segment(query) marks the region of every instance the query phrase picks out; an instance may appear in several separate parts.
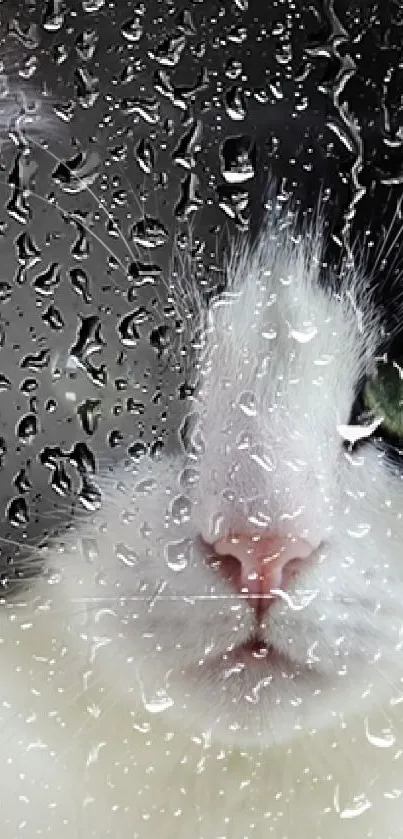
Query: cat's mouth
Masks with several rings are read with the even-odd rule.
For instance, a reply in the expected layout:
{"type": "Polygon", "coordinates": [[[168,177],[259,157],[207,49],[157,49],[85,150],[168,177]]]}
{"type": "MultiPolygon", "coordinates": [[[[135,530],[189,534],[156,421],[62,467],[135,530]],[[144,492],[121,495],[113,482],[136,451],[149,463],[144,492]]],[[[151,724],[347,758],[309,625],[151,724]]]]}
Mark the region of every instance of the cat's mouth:
{"type": "Polygon", "coordinates": [[[256,636],[234,647],[215,655],[207,656],[198,662],[197,669],[201,672],[205,669],[224,672],[228,675],[251,669],[257,669],[269,673],[274,670],[278,671],[280,669],[290,674],[295,668],[291,660],[262,639],[256,636]]]}
{"type": "Polygon", "coordinates": [[[274,647],[258,637],[254,637],[223,654],[219,657],[224,665],[237,663],[249,667],[256,665],[266,665],[269,670],[275,665],[277,667],[281,665],[286,666],[288,671],[291,664],[290,659],[277,651],[274,647]]]}
{"type": "Polygon", "coordinates": [[[264,660],[269,658],[274,649],[261,639],[257,638],[254,638],[245,642],[231,650],[229,654],[232,655],[236,654],[247,660],[264,660]]]}

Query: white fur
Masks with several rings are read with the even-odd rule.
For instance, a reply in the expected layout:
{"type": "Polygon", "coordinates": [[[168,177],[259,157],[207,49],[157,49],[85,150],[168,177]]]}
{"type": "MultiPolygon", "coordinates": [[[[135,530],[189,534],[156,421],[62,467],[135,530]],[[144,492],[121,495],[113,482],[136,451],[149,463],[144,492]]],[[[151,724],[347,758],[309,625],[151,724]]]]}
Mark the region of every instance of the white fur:
{"type": "Polygon", "coordinates": [[[194,364],[199,370],[199,390],[187,409],[198,416],[193,434],[201,447],[142,462],[102,481],[104,502],[100,511],[77,527],[47,558],[48,572],[33,585],[24,602],[6,603],[1,614],[0,667],[2,690],[0,813],[3,839],[25,836],[164,839],[268,837],[302,839],[356,839],[403,836],[401,636],[403,610],[402,481],[371,441],[352,454],[343,449],[340,427],[348,423],[358,379],[373,363],[379,331],[363,277],[347,273],[338,296],[319,289],[320,248],[318,234],[295,239],[294,228],[271,222],[254,253],[243,251],[229,264],[229,292],[206,312],[200,306],[196,318],[205,338],[194,364]],[[204,561],[197,538],[222,535],[231,530],[266,528],[309,539],[318,551],[286,594],[266,614],[265,640],[288,657],[288,664],[241,668],[223,655],[250,635],[254,625],[251,609],[204,561]]]}

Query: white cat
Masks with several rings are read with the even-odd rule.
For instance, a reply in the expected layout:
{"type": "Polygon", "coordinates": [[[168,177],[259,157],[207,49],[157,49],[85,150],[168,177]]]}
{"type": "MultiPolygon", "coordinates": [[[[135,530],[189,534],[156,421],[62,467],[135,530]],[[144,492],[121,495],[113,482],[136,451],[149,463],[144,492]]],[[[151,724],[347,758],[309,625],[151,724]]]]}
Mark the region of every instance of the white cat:
{"type": "Polygon", "coordinates": [[[401,471],[391,456],[403,387],[394,358],[376,362],[383,349],[382,320],[374,308],[365,274],[350,271],[336,284],[323,277],[320,232],[297,234],[292,218],[268,208],[268,222],[255,249],[236,252],[228,270],[228,290],[206,308],[194,288],[182,297],[181,316],[189,304],[189,362],[199,384],[188,401],[176,449],[101,479],[103,502],[99,512],[84,519],[42,558],[45,570],[27,589],[4,603],[0,616],[1,754],[0,818],[2,839],[18,837],[145,839],[243,839],[247,837],[285,839],[388,839],[403,836],[403,717],[402,702],[403,536],[401,471]],[[359,393],[364,413],[354,409],[359,393]]]}

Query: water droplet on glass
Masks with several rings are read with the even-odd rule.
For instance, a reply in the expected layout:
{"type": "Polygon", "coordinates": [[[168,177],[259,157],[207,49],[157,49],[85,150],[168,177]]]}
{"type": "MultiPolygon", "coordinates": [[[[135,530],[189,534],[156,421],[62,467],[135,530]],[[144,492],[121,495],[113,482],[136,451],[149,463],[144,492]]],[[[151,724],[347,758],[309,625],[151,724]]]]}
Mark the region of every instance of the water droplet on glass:
{"type": "Polygon", "coordinates": [[[99,88],[99,78],[94,75],[88,68],[76,68],[74,76],[76,95],[79,104],[85,109],[92,108],[98,98],[100,93],[99,88]]]}
{"type": "Polygon", "coordinates": [[[237,79],[242,75],[242,64],[239,59],[231,58],[227,63],[225,69],[225,73],[228,78],[235,81],[237,79]]]}
{"type": "Polygon", "coordinates": [[[120,321],[117,328],[123,345],[132,347],[135,346],[140,338],[140,333],[137,327],[138,322],[137,315],[138,310],[137,310],[124,316],[120,321]]]}
{"type": "Polygon", "coordinates": [[[85,363],[89,357],[98,352],[106,345],[101,333],[101,323],[99,317],[95,315],[91,315],[87,317],[80,317],[81,323],[78,329],[76,341],[74,345],[70,348],[70,355],[75,361],[85,365],[85,363]]]}
{"type": "Polygon", "coordinates": [[[23,396],[28,396],[38,390],[39,384],[38,379],[24,379],[20,386],[20,391],[25,395],[23,396]]]}
{"type": "Polygon", "coordinates": [[[7,211],[9,215],[20,223],[26,226],[29,222],[31,217],[31,211],[27,201],[27,197],[28,193],[15,189],[12,193],[11,197],[7,204],[7,211]]]}
{"type": "Polygon", "coordinates": [[[205,450],[205,446],[200,427],[200,419],[198,414],[195,412],[187,415],[182,422],[179,429],[179,439],[184,451],[189,457],[193,457],[196,459],[204,454],[205,450]]]}
{"type": "Polygon", "coordinates": [[[199,471],[191,467],[185,467],[182,471],[180,477],[180,484],[181,488],[185,490],[195,485],[200,479],[200,475],[199,471]]]}
{"type": "Polygon", "coordinates": [[[147,496],[151,495],[156,489],[156,481],[151,478],[141,481],[134,487],[134,491],[136,495],[147,496]]]}
{"type": "Polygon", "coordinates": [[[157,46],[155,50],[149,50],[148,54],[152,59],[156,61],[161,65],[171,67],[175,67],[179,62],[183,51],[186,45],[186,37],[183,35],[175,37],[170,37],[166,38],[157,46]]]}
{"type": "Polygon", "coordinates": [[[147,447],[145,443],[141,441],[137,441],[129,446],[128,450],[128,454],[136,461],[137,461],[144,457],[147,453],[147,447]]]}
{"type": "Polygon", "coordinates": [[[82,552],[83,556],[86,561],[91,563],[96,562],[99,557],[99,546],[97,540],[89,537],[84,537],[81,541],[82,552]]]}
{"type": "Polygon", "coordinates": [[[33,77],[37,71],[38,61],[38,56],[32,55],[25,59],[22,65],[19,70],[19,76],[24,79],[29,79],[33,77]]]}
{"type": "Polygon", "coordinates": [[[27,444],[32,443],[34,439],[38,432],[38,424],[37,415],[30,413],[21,418],[17,425],[17,429],[16,429],[18,438],[27,444]]]}
{"type": "Polygon", "coordinates": [[[133,414],[137,416],[143,415],[145,410],[144,403],[135,400],[130,396],[126,404],[126,409],[129,414],[133,414]]]}
{"type": "Polygon", "coordinates": [[[17,527],[26,526],[29,521],[29,510],[25,498],[21,497],[16,497],[9,502],[7,509],[7,516],[12,526],[17,527]]]}
{"type": "Polygon", "coordinates": [[[18,20],[12,19],[8,24],[8,34],[16,38],[23,47],[32,50],[37,48],[40,42],[39,35],[39,29],[37,25],[33,23],[23,27],[18,20]]]}
{"type": "Polygon", "coordinates": [[[336,812],[338,813],[341,819],[352,819],[360,816],[372,807],[372,803],[362,794],[354,797],[350,807],[341,807],[340,802],[340,787],[337,785],[334,796],[334,804],[336,812]]]}
{"type": "MultiPolygon", "coordinates": [[[[0,74],[0,98],[2,99],[6,99],[10,94],[10,89],[9,80],[7,76],[2,74],[0,74]]],[[[2,69],[0,66],[0,70],[2,69]]]]}
{"type": "Polygon", "coordinates": [[[94,473],[96,469],[96,462],[94,454],[85,442],[80,442],[75,444],[74,448],[69,454],[69,459],[72,465],[81,472],[85,472],[94,473]]]}
{"type": "Polygon", "coordinates": [[[27,152],[23,153],[19,153],[16,157],[8,178],[9,184],[24,192],[29,192],[33,185],[32,181],[38,169],[38,164],[27,152]]]}
{"type": "Polygon", "coordinates": [[[57,65],[61,65],[67,60],[68,56],[68,52],[67,47],[63,44],[56,44],[53,50],[53,57],[54,61],[57,65]]]}
{"type": "Polygon", "coordinates": [[[367,738],[369,743],[374,746],[378,748],[389,748],[395,745],[396,741],[396,737],[392,730],[388,728],[380,730],[382,732],[373,733],[370,731],[370,727],[368,717],[365,720],[365,729],[367,738]]]}
{"type": "Polygon", "coordinates": [[[25,470],[21,469],[14,478],[13,481],[14,485],[20,494],[24,493],[29,492],[32,487],[30,480],[25,470]]]}
{"type": "Polygon", "coordinates": [[[101,404],[100,400],[87,399],[84,403],[80,404],[77,409],[77,413],[80,419],[82,427],[85,433],[91,436],[96,432],[101,416],[101,412],[100,408],[101,404]]]}
{"type": "Polygon", "coordinates": [[[18,236],[15,241],[15,245],[18,259],[21,264],[23,264],[26,269],[32,268],[41,258],[41,252],[33,240],[29,233],[25,231],[18,236]]]}
{"type": "Polygon", "coordinates": [[[8,179],[10,186],[13,187],[11,196],[7,204],[7,210],[9,214],[19,222],[26,225],[30,219],[31,215],[31,211],[28,202],[28,197],[33,188],[33,180],[38,168],[37,163],[26,153],[19,153],[16,157],[8,179]]]}
{"type": "Polygon", "coordinates": [[[225,525],[225,517],[220,513],[214,514],[211,518],[209,532],[209,539],[212,541],[216,541],[224,533],[223,529],[225,525]]]}
{"type": "Polygon", "coordinates": [[[59,495],[63,497],[68,495],[71,490],[72,483],[70,478],[66,472],[62,464],[58,463],[53,471],[51,481],[51,485],[54,491],[59,495]]]}
{"type": "Polygon", "coordinates": [[[273,589],[272,594],[277,596],[284,601],[291,610],[296,612],[305,610],[317,597],[320,592],[316,589],[299,589],[292,593],[292,595],[281,589],[273,589]]]}
{"type": "Polygon", "coordinates": [[[123,69],[120,74],[119,79],[120,84],[124,85],[131,83],[135,79],[136,75],[142,68],[140,59],[129,61],[129,62],[123,69]]]}
{"type": "Polygon", "coordinates": [[[63,0],[48,0],[45,7],[42,23],[44,29],[50,32],[54,32],[60,30],[64,23],[64,15],[65,9],[63,0]]]}
{"type": "Polygon", "coordinates": [[[168,232],[159,220],[146,215],[145,217],[133,225],[130,232],[131,237],[134,243],[145,248],[154,249],[163,245],[166,241],[168,237],[168,232]]]}
{"type": "Polygon", "coordinates": [[[53,295],[55,288],[60,284],[61,280],[60,268],[58,263],[54,262],[49,265],[45,271],[35,277],[33,281],[33,286],[38,294],[45,296],[49,296],[53,295]]]}
{"type": "Polygon", "coordinates": [[[188,539],[184,539],[179,541],[168,543],[164,548],[164,554],[167,566],[173,571],[178,572],[185,570],[188,566],[191,559],[192,544],[192,540],[188,539]]]}
{"type": "Polygon", "coordinates": [[[2,373],[0,373],[0,392],[11,389],[12,385],[11,381],[2,373]]]}
{"type": "Polygon", "coordinates": [[[150,141],[144,138],[143,137],[138,144],[135,151],[135,154],[138,165],[145,174],[151,174],[155,164],[155,151],[150,141]]]}
{"type": "Polygon", "coordinates": [[[82,485],[78,497],[83,507],[90,512],[95,512],[100,508],[102,501],[102,496],[99,488],[85,476],[83,476],[82,485]]]}
{"type": "Polygon", "coordinates": [[[175,216],[183,221],[189,218],[203,203],[203,201],[199,195],[197,195],[196,190],[198,182],[197,176],[192,172],[187,175],[181,182],[181,193],[178,202],[175,207],[175,216]]]}
{"type": "Polygon", "coordinates": [[[167,352],[171,345],[171,331],[168,325],[163,324],[151,331],[149,336],[150,344],[157,352],[159,357],[162,357],[163,354],[167,352]]]}
{"type": "Polygon", "coordinates": [[[90,245],[88,236],[84,225],[80,223],[76,220],[71,219],[75,226],[77,231],[77,237],[71,248],[71,255],[77,260],[81,260],[87,258],[90,252],[90,245]]]}
{"type": "Polygon", "coordinates": [[[174,700],[170,697],[162,689],[158,691],[151,697],[146,697],[143,691],[142,699],[145,709],[150,713],[155,714],[162,713],[166,711],[174,705],[174,700]]]}
{"type": "Polygon", "coordinates": [[[239,395],[238,403],[240,408],[245,415],[251,417],[257,415],[257,409],[256,398],[253,392],[249,391],[245,391],[239,395]]]}
{"type": "Polygon", "coordinates": [[[131,280],[133,280],[133,285],[129,291],[128,298],[129,300],[133,291],[135,295],[136,293],[134,289],[150,283],[154,284],[155,280],[161,276],[162,270],[160,266],[151,262],[143,262],[137,261],[130,264],[128,273],[131,280]]]}
{"type": "Polygon", "coordinates": [[[177,28],[185,33],[183,34],[192,35],[196,34],[196,29],[192,17],[192,12],[188,9],[182,9],[179,13],[177,19],[177,28]]]}
{"type": "Polygon", "coordinates": [[[76,104],[75,100],[69,100],[53,104],[53,109],[55,113],[62,121],[66,123],[70,122],[73,118],[75,114],[76,108],[76,104]]]}
{"type": "Polygon", "coordinates": [[[132,43],[137,43],[140,39],[143,33],[143,25],[142,20],[140,15],[136,14],[129,19],[124,22],[121,27],[121,32],[124,38],[128,41],[132,43]]]}
{"type": "Polygon", "coordinates": [[[122,113],[126,116],[133,114],[140,116],[147,124],[156,125],[160,120],[160,109],[159,102],[154,98],[145,99],[143,98],[129,98],[127,97],[122,100],[121,107],[122,113]]]}
{"type": "Polygon", "coordinates": [[[201,150],[201,144],[202,124],[200,120],[194,120],[186,131],[179,140],[178,144],[173,153],[173,159],[175,163],[182,166],[186,169],[193,169],[196,164],[195,155],[201,150]]]}
{"type": "Polygon", "coordinates": [[[9,283],[5,281],[0,281],[0,303],[5,303],[9,301],[11,297],[13,288],[10,283],[9,283]]]}
{"type": "Polygon", "coordinates": [[[263,445],[255,445],[250,451],[250,456],[251,460],[255,462],[259,467],[269,473],[272,473],[274,469],[274,462],[272,457],[263,445]]]}
{"type": "Polygon", "coordinates": [[[105,0],[82,0],[82,7],[84,12],[89,13],[94,13],[100,11],[103,7],[105,3],[105,0]]]}
{"type": "Polygon", "coordinates": [[[255,174],[256,158],[256,153],[254,144],[250,137],[242,135],[227,138],[222,145],[220,152],[221,169],[223,177],[227,182],[232,184],[243,183],[253,178],[255,174]]]}
{"type": "Polygon", "coordinates": [[[90,280],[88,276],[82,268],[78,267],[70,270],[69,274],[70,274],[71,283],[74,291],[82,297],[85,303],[91,303],[92,299],[92,296],[90,292],[90,280]]]}
{"type": "Polygon", "coordinates": [[[56,331],[59,331],[63,329],[65,324],[61,313],[54,305],[50,305],[47,309],[42,316],[42,320],[47,323],[50,328],[56,331]]]}
{"type": "Polygon", "coordinates": [[[88,61],[92,59],[95,52],[98,39],[98,36],[95,30],[85,30],[77,36],[75,44],[76,51],[79,57],[84,61],[88,61]]]}
{"type": "Polygon", "coordinates": [[[191,514],[191,503],[189,499],[185,496],[181,495],[173,499],[170,510],[171,516],[173,521],[177,524],[181,524],[185,522],[190,520],[191,514]]]}
{"type": "Polygon", "coordinates": [[[135,567],[138,562],[138,557],[135,551],[130,547],[121,542],[114,545],[114,552],[117,558],[125,565],[129,567],[135,567]]]}
{"type": "Polygon", "coordinates": [[[47,469],[53,470],[57,466],[59,459],[63,457],[63,453],[60,447],[45,446],[40,453],[40,461],[47,469]]]}
{"type": "Polygon", "coordinates": [[[295,340],[299,343],[303,344],[307,343],[313,339],[318,333],[317,327],[309,323],[305,325],[303,329],[294,329],[289,323],[289,336],[295,340]]]}
{"type": "Polygon", "coordinates": [[[237,26],[232,27],[228,33],[228,39],[229,41],[238,45],[242,44],[247,38],[247,31],[246,27],[239,25],[235,25],[237,26]]]}
{"type": "Polygon", "coordinates": [[[66,193],[76,194],[84,191],[90,187],[99,176],[101,160],[99,153],[93,150],[87,152],[80,150],[73,158],[62,160],[57,166],[52,173],[52,178],[60,187],[66,193]]]}
{"type": "Polygon", "coordinates": [[[111,448],[116,448],[121,445],[124,439],[122,432],[118,429],[113,429],[108,435],[108,443],[111,448]]]}
{"type": "Polygon", "coordinates": [[[371,524],[363,522],[358,524],[354,529],[347,529],[347,533],[351,536],[355,538],[362,538],[366,536],[370,533],[371,529],[371,524]]]}
{"type": "Polygon", "coordinates": [[[246,118],[246,101],[242,89],[238,86],[234,85],[226,94],[225,99],[225,107],[228,115],[235,121],[240,121],[246,118]]]}
{"type": "Polygon", "coordinates": [[[50,354],[49,350],[45,349],[35,353],[29,354],[24,357],[19,365],[23,368],[27,368],[35,372],[36,372],[48,366],[50,361],[50,354]]]}

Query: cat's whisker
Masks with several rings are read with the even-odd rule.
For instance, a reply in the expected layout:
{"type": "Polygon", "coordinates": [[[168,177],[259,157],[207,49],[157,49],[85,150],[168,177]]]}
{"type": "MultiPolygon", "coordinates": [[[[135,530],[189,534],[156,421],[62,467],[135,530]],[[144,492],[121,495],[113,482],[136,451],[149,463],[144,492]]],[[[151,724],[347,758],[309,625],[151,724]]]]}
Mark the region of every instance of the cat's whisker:
{"type": "Polygon", "coordinates": [[[37,546],[30,544],[23,540],[18,541],[7,537],[0,536],[0,543],[1,543],[26,550],[35,550],[37,546]]]}

